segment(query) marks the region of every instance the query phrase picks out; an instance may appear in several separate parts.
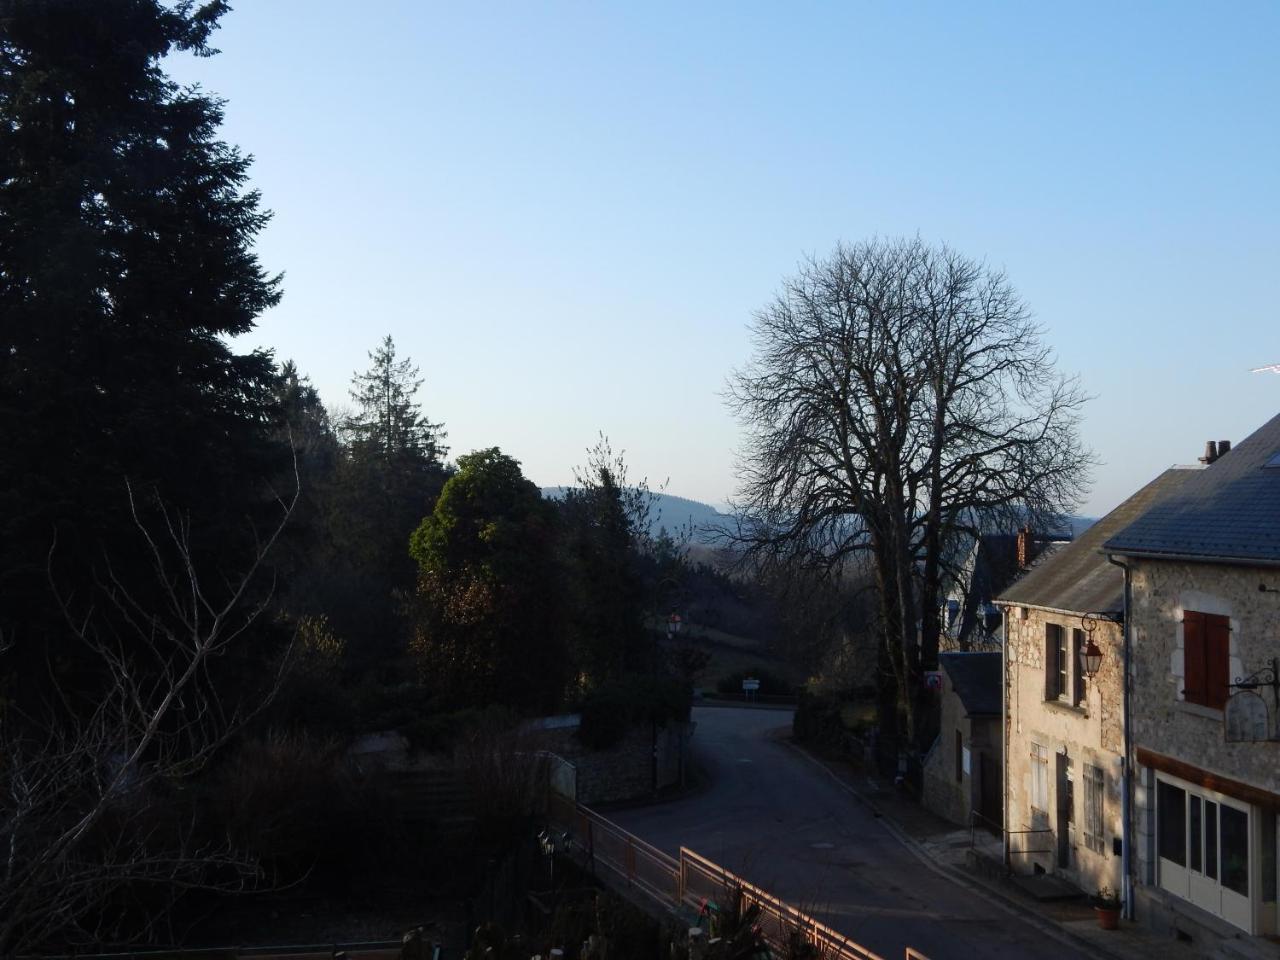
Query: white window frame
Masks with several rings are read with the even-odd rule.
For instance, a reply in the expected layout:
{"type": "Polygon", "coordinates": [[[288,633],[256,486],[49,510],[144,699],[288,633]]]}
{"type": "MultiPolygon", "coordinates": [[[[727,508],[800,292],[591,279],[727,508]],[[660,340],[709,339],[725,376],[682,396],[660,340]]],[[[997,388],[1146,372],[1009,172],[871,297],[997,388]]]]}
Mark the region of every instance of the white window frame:
{"type": "Polygon", "coordinates": [[[1258,815],[1250,804],[1158,771],[1155,799],[1157,845],[1160,836],[1159,782],[1184,792],[1184,844],[1186,865],[1179,865],[1161,856],[1157,847],[1158,885],[1168,892],[1227,921],[1249,934],[1256,933],[1255,906],[1260,901],[1261,871],[1260,831],[1258,815]],[[1224,869],[1221,836],[1223,807],[1245,814],[1248,846],[1248,896],[1241,895],[1223,884],[1224,869]],[[1205,802],[1216,804],[1217,810],[1215,820],[1218,836],[1215,841],[1218,863],[1215,877],[1208,877],[1205,860],[1205,802]],[[1198,798],[1201,814],[1201,864],[1198,870],[1192,867],[1192,798],[1198,798]]]}

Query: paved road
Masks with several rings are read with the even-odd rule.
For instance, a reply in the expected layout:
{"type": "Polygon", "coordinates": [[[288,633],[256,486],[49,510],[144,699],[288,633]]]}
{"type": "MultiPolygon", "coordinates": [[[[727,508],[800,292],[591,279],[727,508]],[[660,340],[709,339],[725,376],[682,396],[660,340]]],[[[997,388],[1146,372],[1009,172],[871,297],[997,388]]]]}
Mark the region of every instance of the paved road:
{"type": "Polygon", "coordinates": [[[910,945],[934,960],[978,958],[1083,958],[1088,956],[969,888],[927,866],[824,770],[776,736],[790,727],[790,712],[709,707],[695,709],[695,748],[711,783],[705,791],[665,804],[611,812],[608,817],[660,849],[676,854],[681,844],[707,856],[807,912],[889,960],[897,960],[910,945]]]}

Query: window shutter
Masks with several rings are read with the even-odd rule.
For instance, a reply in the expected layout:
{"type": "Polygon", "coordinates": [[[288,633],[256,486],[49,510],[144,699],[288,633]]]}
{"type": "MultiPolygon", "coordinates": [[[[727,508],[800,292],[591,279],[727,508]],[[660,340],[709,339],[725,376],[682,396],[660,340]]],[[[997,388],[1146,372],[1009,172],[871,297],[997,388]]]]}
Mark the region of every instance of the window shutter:
{"type": "Polygon", "coordinates": [[[1224,706],[1229,693],[1229,618],[1217,615],[1205,615],[1204,620],[1205,679],[1205,698],[1204,703],[1208,706],[1220,709],[1224,706]]]}
{"type": "Polygon", "coordinates": [[[1057,627],[1053,624],[1046,624],[1045,631],[1045,650],[1044,659],[1045,681],[1045,692],[1044,699],[1049,700],[1056,699],[1059,692],[1057,688],[1058,668],[1058,639],[1056,633],[1057,627]]]}
{"type": "Polygon", "coordinates": [[[1184,696],[1187,701],[1206,705],[1206,675],[1204,614],[1185,610],[1183,618],[1184,662],[1184,696]]]}
{"type": "Polygon", "coordinates": [[[1071,653],[1072,657],[1071,669],[1074,680],[1073,687],[1073,704],[1079,706],[1085,702],[1085,681],[1080,660],[1084,642],[1084,631],[1079,629],[1073,629],[1071,653]]]}

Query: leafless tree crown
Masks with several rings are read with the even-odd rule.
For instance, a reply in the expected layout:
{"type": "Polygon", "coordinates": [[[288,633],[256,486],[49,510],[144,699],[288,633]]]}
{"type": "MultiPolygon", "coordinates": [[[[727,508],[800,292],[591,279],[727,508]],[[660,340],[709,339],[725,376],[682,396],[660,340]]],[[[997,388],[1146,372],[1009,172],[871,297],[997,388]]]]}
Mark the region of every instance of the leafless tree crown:
{"type": "Polygon", "coordinates": [[[1078,422],[1085,397],[1076,379],[1059,373],[1041,330],[1004,274],[951,250],[913,239],[840,246],[826,259],[809,258],[752,321],[753,359],[730,379],[729,404],[746,429],[739,464],[740,540],[755,551],[836,568],[854,552],[870,551],[875,558],[885,617],[897,639],[895,663],[902,684],[921,669],[920,641],[926,663],[936,656],[938,624],[934,606],[949,546],[958,535],[1029,522],[1051,524],[1079,503],[1092,463],[1078,436],[1078,422]]]}

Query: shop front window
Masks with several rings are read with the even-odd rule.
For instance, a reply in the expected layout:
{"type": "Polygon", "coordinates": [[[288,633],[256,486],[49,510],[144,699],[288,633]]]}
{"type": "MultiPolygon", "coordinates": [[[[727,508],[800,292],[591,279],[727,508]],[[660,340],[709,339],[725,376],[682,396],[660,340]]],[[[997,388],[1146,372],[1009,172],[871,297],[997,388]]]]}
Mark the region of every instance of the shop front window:
{"type": "Polygon", "coordinates": [[[1222,805],[1221,810],[1221,881],[1223,886],[1243,896],[1249,896],[1249,835],[1247,814],[1230,806],[1222,805]]]}
{"type": "Polygon", "coordinates": [[[1159,852],[1160,857],[1180,866],[1186,866],[1186,791],[1162,781],[1158,781],[1157,812],[1159,852]]]}

